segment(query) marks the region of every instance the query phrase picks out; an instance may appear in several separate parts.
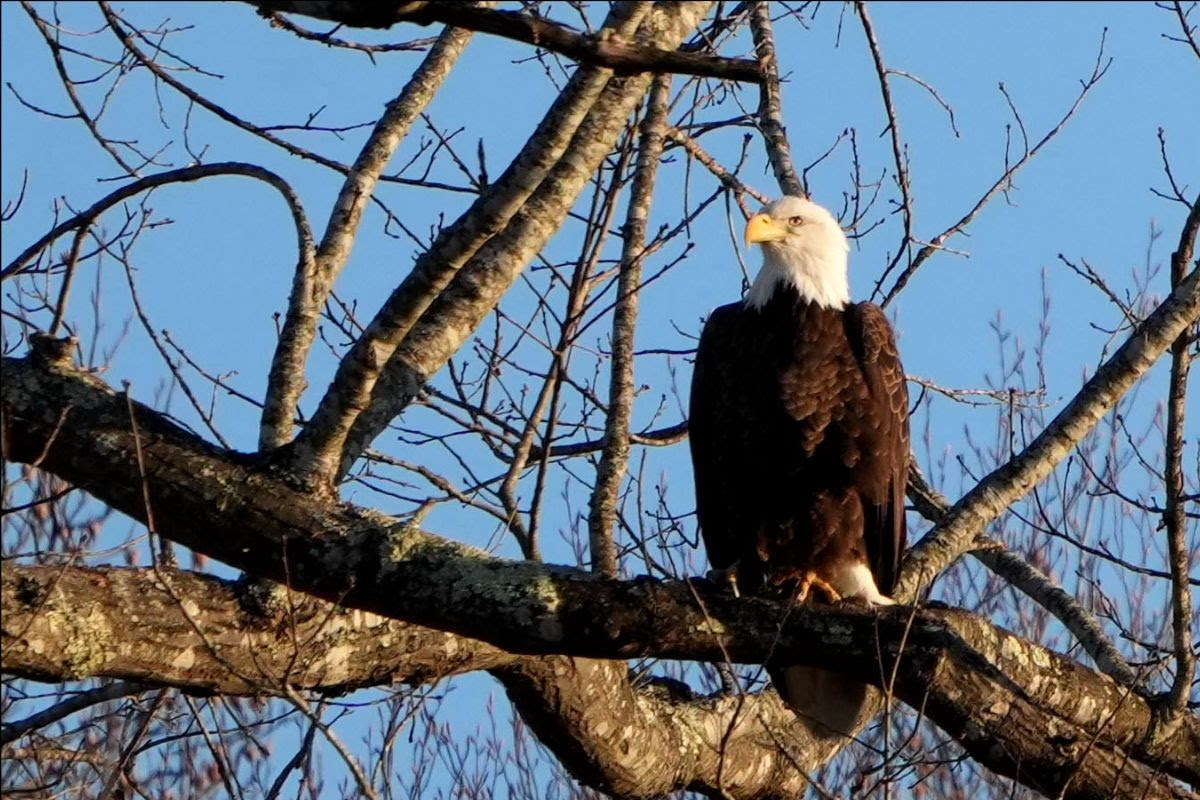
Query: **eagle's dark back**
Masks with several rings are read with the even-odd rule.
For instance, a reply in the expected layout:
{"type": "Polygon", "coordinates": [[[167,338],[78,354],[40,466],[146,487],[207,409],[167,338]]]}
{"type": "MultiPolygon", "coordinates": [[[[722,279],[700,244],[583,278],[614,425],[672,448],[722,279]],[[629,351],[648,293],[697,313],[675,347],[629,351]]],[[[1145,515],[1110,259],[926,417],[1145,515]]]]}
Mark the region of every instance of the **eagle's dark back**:
{"type": "Polygon", "coordinates": [[[724,570],[736,564],[741,591],[755,591],[771,585],[784,590],[809,569],[836,585],[838,576],[850,563],[866,563],[880,593],[890,593],[905,543],[904,492],[909,450],[906,384],[890,326],[880,307],[865,302],[840,309],[821,307],[804,300],[790,287],[780,287],[760,310],[738,302],[715,309],[705,326],[697,352],[691,396],[689,429],[695,476],[698,520],[712,566],[724,570]]]}
{"type": "Polygon", "coordinates": [[[782,289],[759,311],[737,303],[716,308],[703,330],[695,364],[689,423],[699,523],[713,567],[726,568],[738,561],[744,577],[760,574],[772,583],[782,583],[810,565],[819,572],[856,555],[868,564],[881,592],[890,592],[904,544],[903,492],[908,460],[907,396],[903,373],[889,325],[879,307],[864,303],[841,309],[821,308],[801,300],[793,291],[782,289]]]}

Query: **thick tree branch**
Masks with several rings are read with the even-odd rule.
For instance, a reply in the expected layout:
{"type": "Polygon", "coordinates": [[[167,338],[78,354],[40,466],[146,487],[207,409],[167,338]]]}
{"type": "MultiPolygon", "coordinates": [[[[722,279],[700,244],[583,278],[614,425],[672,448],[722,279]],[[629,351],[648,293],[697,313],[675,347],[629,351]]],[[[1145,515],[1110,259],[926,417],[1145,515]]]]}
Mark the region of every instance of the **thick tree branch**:
{"type": "Polygon", "coordinates": [[[677,50],[663,46],[640,46],[612,39],[602,33],[595,36],[583,34],[546,18],[518,12],[477,8],[458,2],[423,2],[362,4],[305,0],[251,0],[252,4],[264,11],[295,13],[357,27],[387,28],[401,22],[411,22],[423,25],[439,22],[474,31],[509,38],[566,56],[581,63],[608,68],[617,74],[650,73],[672,73],[756,83],[761,80],[759,65],[753,60],[721,57],[677,50]]]}
{"type": "Polygon", "coordinates": [[[285,696],[285,686],[334,694],[398,682],[420,684],[446,676],[508,664],[517,657],[481,642],[335,605],[300,593],[290,593],[270,611],[259,610],[244,584],[181,570],[6,565],[0,580],[0,597],[3,601],[3,671],[46,682],[102,677],[178,687],[192,693],[285,696]]]}
{"type": "MultiPolygon", "coordinates": [[[[773,601],[731,598],[702,586],[646,581],[617,582],[574,570],[501,560],[373,513],[295,490],[248,460],[207,445],[150,410],[134,405],[145,465],[153,480],[146,486],[162,535],[237,567],[349,606],[484,640],[513,652],[616,658],[644,656],[761,663],[770,653],[794,663],[832,668],[879,686],[895,670],[895,692],[957,738],[983,765],[1053,794],[1066,785],[1066,797],[1171,796],[1172,790],[1149,767],[1186,780],[1200,781],[1200,723],[1189,715],[1172,735],[1150,746],[1151,709],[1144,700],[1097,673],[961,612],[798,607],[785,615],[773,601]]],[[[35,462],[133,517],[144,516],[140,477],[126,403],[102,383],[62,364],[7,358],[2,392],[6,456],[14,461],[35,462]]]]}
{"type": "MultiPolygon", "coordinates": [[[[807,782],[792,764],[806,746],[814,766],[827,758],[831,743],[815,741],[773,693],[719,698],[674,697],[651,685],[632,684],[625,662],[515,655],[475,640],[336,606],[296,592],[271,611],[247,601],[245,585],[178,570],[62,567],[8,565],[0,583],[4,673],[55,683],[88,677],[144,680],[198,694],[289,696],[298,690],[337,694],[358,688],[402,682],[416,685],[471,670],[490,670],[502,681],[529,722],[576,773],[595,785],[622,796],[664,793],[684,786],[715,793],[719,786],[737,797],[796,796],[807,782]],[[782,739],[792,752],[779,752],[782,739]]],[[[150,688],[150,684],[117,682],[4,729],[5,744],[82,707],[150,688]]]]}

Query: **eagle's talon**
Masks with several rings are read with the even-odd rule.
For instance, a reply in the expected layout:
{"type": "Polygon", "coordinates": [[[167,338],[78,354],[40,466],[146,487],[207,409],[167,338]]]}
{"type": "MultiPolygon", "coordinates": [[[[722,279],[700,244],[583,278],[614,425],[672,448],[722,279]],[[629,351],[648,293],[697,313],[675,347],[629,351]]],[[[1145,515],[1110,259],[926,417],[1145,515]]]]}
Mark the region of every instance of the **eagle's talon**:
{"type": "Polygon", "coordinates": [[[720,569],[716,568],[711,569],[706,575],[707,579],[716,584],[721,585],[728,586],[736,599],[741,597],[738,585],[738,568],[739,562],[735,562],[727,568],[720,569]]]}
{"type": "Polygon", "coordinates": [[[797,603],[803,603],[807,601],[812,589],[818,589],[830,604],[839,602],[843,599],[841,594],[828,582],[819,576],[816,572],[808,571],[801,576],[795,595],[797,603]]]}

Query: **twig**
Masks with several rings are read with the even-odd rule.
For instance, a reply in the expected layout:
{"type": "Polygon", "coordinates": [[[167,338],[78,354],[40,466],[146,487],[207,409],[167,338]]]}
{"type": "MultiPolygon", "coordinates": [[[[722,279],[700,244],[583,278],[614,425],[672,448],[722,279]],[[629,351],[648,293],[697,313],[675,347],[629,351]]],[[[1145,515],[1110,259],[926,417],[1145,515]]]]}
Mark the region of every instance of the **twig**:
{"type": "MultiPolygon", "coordinates": [[[[924,262],[940,248],[951,237],[961,232],[970,224],[993,197],[1010,186],[1013,176],[1039,153],[1063,128],[1073,117],[1088,94],[1104,76],[1112,62],[1111,58],[1104,60],[1105,32],[1102,37],[1093,72],[1083,83],[1082,88],[1072,105],[1060,120],[1031,148],[1018,160],[1006,168],[1004,172],[960,220],[935,237],[919,251],[885,295],[880,304],[885,307],[894,299],[924,262]]],[[[882,281],[876,285],[875,294],[879,291],[882,281]]]]}
{"type": "Polygon", "coordinates": [[[87,209],[57,225],[14,258],[0,273],[0,280],[5,280],[23,271],[27,263],[34,258],[59,237],[68,232],[88,225],[106,210],[126,199],[153,188],[173,183],[189,182],[217,175],[239,175],[263,181],[277,190],[282,195],[290,210],[297,229],[298,244],[302,252],[311,247],[312,235],[303,207],[297,195],[288,183],[276,173],[256,165],[242,162],[218,162],[170,170],[136,180],[102,198],[87,209]]]}
{"type": "MultiPolygon", "coordinates": [[[[913,237],[913,206],[910,179],[904,148],[899,131],[898,118],[891,95],[888,77],[889,71],[884,64],[878,40],[864,0],[856,0],[855,7],[860,18],[875,66],[888,124],[886,130],[890,135],[897,185],[901,193],[901,207],[903,223],[903,237],[892,260],[882,272],[876,284],[876,290],[899,263],[905,254],[910,254],[913,237]]],[[[887,306],[886,300],[882,305],[887,306]]]]}
{"type": "Polygon", "coordinates": [[[746,194],[765,205],[771,199],[757,190],[743,183],[731,172],[722,165],[709,153],[703,148],[695,138],[674,126],[669,126],[666,131],[666,137],[684,148],[690,156],[694,158],[706,168],[723,184],[739,194],[746,194]]]}
{"type": "Polygon", "coordinates": [[[29,732],[45,727],[66,717],[95,705],[146,691],[150,687],[142,683],[130,681],[114,681],[98,688],[76,693],[72,696],[26,718],[5,725],[0,733],[0,744],[7,745],[29,732]]]}

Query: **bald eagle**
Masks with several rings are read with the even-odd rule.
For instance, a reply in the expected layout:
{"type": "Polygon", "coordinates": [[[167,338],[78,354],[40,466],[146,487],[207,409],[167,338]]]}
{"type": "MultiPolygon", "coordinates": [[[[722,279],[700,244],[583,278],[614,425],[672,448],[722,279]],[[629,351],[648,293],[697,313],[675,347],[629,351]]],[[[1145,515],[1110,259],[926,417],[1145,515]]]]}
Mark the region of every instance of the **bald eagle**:
{"type": "MultiPolygon", "coordinates": [[[[887,605],[905,543],[904,495],[909,449],[907,389],[893,334],[883,310],[873,303],[849,303],[847,240],[833,214],[807,199],[788,196],[769,204],[747,222],[745,242],[763,246],[763,265],[743,301],[716,308],[704,326],[697,352],[691,392],[689,436],[694,468],[698,520],[713,570],[742,591],[777,593],[805,601],[816,592],[832,603],[853,596],[875,605],[887,605]]],[[[836,731],[848,732],[865,695],[865,687],[816,669],[768,666],[777,689],[795,710],[836,731]]]]}

